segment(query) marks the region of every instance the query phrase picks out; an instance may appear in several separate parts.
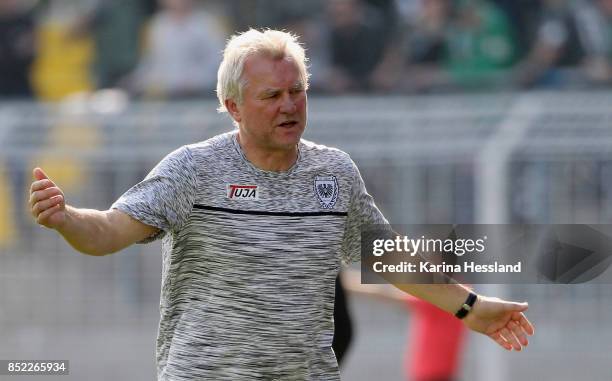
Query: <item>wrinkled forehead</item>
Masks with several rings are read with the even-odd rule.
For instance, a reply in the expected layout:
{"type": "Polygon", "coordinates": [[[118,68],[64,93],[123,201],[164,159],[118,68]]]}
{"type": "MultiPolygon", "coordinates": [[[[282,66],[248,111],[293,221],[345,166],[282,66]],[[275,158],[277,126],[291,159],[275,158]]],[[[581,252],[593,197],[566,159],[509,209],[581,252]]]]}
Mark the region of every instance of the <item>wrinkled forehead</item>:
{"type": "Polygon", "coordinates": [[[255,54],[246,59],[242,75],[242,79],[246,87],[292,88],[298,85],[304,86],[304,78],[302,78],[299,67],[293,58],[289,56],[279,57],[273,57],[269,55],[261,54],[255,54]]]}

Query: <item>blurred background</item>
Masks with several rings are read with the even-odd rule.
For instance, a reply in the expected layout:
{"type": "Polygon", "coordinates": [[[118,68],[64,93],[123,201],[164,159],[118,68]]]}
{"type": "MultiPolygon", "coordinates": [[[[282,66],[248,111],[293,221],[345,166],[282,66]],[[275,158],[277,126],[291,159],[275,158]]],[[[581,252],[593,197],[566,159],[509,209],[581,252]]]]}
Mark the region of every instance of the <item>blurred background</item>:
{"type": "MultiPolygon", "coordinates": [[[[157,326],[161,264],[159,243],[133,246],[116,255],[96,259],[77,254],[53,232],[33,224],[26,205],[33,166],[41,166],[62,187],[70,205],[106,209],[122,193],[145,176],[164,155],[181,145],[202,140],[233,128],[227,116],[217,114],[214,90],[221,51],[228,36],[251,27],[281,28],[298,34],[307,49],[311,71],[309,129],[304,137],[348,151],[359,166],[369,190],[389,220],[396,223],[612,223],[612,0],[201,0],[0,0],[0,359],[68,359],[73,380],[150,380],[155,378],[154,352],[157,326]]],[[[487,339],[470,333],[460,349],[454,380],[611,380],[612,285],[594,283],[579,285],[476,285],[481,293],[530,301],[530,317],[539,331],[525,353],[506,353],[487,339]]],[[[355,332],[341,369],[343,380],[416,380],[412,370],[415,309],[408,303],[357,291],[347,295],[355,332]]]]}

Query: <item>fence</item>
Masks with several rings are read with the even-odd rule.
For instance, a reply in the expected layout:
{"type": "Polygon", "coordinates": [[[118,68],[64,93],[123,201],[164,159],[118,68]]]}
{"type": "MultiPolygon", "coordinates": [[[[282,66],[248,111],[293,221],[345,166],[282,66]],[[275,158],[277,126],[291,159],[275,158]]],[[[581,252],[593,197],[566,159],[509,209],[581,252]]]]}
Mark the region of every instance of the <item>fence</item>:
{"type": "MultiPolygon", "coordinates": [[[[0,358],[70,358],[73,379],[153,379],[154,342],[158,313],[160,262],[158,245],[136,245],[119,254],[98,259],[75,254],[57,235],[32,223],[25,204],[33,165],[41,165],[64,190],[71,205],[106,209],[119,195],[143,177],[164,155],[180,145],[205,139],[232,128],[227,116],[216,114],[214,100],[173,103],[130,103],[116,93],[109,92],[60,104],[0,103],[0,216],[0,350],[0,358]]],[[[357,163],[369,189],[388,218],[395,223],[611,223],[612,212],[612,92],[566,93],[531,93],[458,96],[310,98],[309,126],[305,138],[348,151],[357,163]]],[[[500,354],[484,339],[474,338],[464,359],[464,380],[540,379],[545,376],[561,380],[605,380],[612,374],[604,356],[612,349],[612,331],[608,330],[612,287],[602,284],[572,286],[521,285],[509,287],[491,286],[482,289],[531,302],[531,316],[540,331],[526,354],[500,354]]],[[[356,319],[363,325],[342,376],[346,380],[401,379],[402,337],[397,336],[409,317],[396,308],[377,312],[378,303],[353,298],[356,319]],[[379,321],[389,322],[381,332],[379,321]]]]}

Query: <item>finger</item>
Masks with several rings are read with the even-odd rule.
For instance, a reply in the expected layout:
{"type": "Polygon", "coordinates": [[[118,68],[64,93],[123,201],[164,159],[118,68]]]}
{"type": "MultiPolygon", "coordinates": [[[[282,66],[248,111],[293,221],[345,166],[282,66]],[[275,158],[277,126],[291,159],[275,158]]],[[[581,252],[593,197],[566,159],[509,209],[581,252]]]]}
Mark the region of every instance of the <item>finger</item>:
{"type": "Polygon", "coordinates": [[[42,190],[51,187],[55,185],[51,180],[47,179],[42,179],[44,180],[37,180],[33,182],[32,183],[30,189],[30,193],[35,192],[33,191],[42,190]]]}
{"type": "Polygon", "coordinates": [[[521,327],[517,322],[511,320],[508,324],[508,326],[512,332],[516,337],[519,341],[521,345],[526,346],[528,345],[528,340],[525,333],[521,327]]]}
{"type": "Polygon", "coordinates": [[[58,195],[63,194],[59,188],[55,187],[51,187],[43,190],[33,192],[30,196],[29,203],[32,208],[37,202],[38,202],[49,198],[58,195]]]}
{"type": "Polygon", "coordinates": [[[507,342],[511,345],[514,350],[519,351],[520,351],[522,347],[518,340],[515,336],[508,328],[504,327],[505,328],[502,328],[500,332],[507,342]]]}
{"type": "Polygon", "coordinates": [[[48,219],[52,215],[60,210],[60,205],[58,204],[46,210],[39,214],[36,220],[38,224],[45,225],[45,223],[48,219]]]}
{"type": "Polygon", "coordinates": [[[525,333],[529,335],[533,335],[535,333],[535,329],[531,322],[526,318],[524,314],[520,313],[514,313],[512,319],[518,322],[525,333]]]}
{"type": "Polygon", "coordinates": [[[37,167],[35,169],[34,167],[33,173],[34,179],[39,180],[48,179],[50,180],[48,176],[46,174],[41,168],[37,167]]]}
{"type": "Polygon", "coordinates": [[[43,190],[33,192],[30,197],[30,198],[29,202],[32,207],[38,202],[42,200],[44,200],[54,196],[63,194],[61,190],[59,188],[55,187],[51,187],[43,190]]]}
{"type": "Polygon", "coordinates": [[[45,200],[40,201],[35,204],[32,209],[32,215],[37,218],[39,214],[52,207],[59,204],[61,208],[63,201],[63,196],[61,195],[57,195],[45,200]]]}
{"type": "Polygon", "coordinates": [[[497,333],[490,334],[489,337],[492,339],[499,345],[503,348],[507,350],[511,350],[512,348],[512,346],[503,338],[499,332],[495,332],[497,333]]]}

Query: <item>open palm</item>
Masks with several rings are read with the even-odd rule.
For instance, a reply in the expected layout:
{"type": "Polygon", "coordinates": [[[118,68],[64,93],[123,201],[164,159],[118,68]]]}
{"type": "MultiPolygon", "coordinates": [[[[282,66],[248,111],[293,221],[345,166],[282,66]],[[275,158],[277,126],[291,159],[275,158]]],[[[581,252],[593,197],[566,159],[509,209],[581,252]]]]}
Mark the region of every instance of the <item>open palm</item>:
{"type": "Polygon", "coordinates": [[[509,350],[513,349],[519,351],[528,344],[527,335],[534,335],[534,327],[525,316],[523,313],[528,307],[527,303],[518,303],[505,301],[501,299],[479,296],[478,300],[471,311],[467,316],[464,321],[469,328],[473,330],[487,335],[505,349],[509,350]]]}

